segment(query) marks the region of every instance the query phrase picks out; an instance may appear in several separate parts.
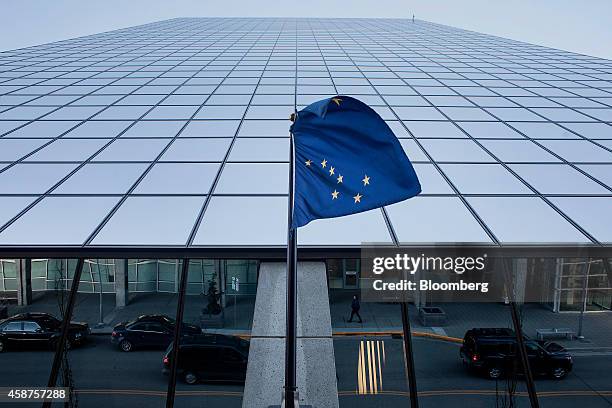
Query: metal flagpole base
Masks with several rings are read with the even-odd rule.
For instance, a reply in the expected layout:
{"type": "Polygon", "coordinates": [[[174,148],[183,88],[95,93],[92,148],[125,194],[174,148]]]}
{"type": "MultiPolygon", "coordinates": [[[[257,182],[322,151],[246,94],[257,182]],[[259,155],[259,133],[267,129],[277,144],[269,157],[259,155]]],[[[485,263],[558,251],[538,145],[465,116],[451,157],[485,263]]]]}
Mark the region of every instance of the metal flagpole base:
{"type": "MultiPolygon", "coordinates": [[[[279,405],[272,405],[267,408],[287,408],[287,406],[285,398],[286,393],[284,390],[282,394],[281,404],[279,405]]],[[[296,408],[300,408],[299,399],[299,394],[297,390],[293,392],[294,398],[294,403],[293,407],[296,408]]],[[[313,406],[311,405],[302,405],[301,408],[313,408],[313,406]]]]}
{"type": "MultiPolygon", "coordinates": [[[[294,399],[293,403],[293,407],[295,408],[299,408],[299,393],[296,389],[292,394],[293,394],[293,399],[294,399]]],[[[282,396],[280,408],[287,408],[288,405],[286,399],[286,395],[289,393],[285,391],[282,394],[282,396]]]]}

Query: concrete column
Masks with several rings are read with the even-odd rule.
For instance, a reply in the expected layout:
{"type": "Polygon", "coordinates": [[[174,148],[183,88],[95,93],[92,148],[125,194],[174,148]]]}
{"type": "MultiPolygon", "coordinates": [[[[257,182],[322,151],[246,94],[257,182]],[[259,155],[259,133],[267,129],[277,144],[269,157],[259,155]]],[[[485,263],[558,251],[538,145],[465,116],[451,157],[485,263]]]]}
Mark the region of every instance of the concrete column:
{"type": "Polygon", "coordinates": [[[20,259],[16,260],[17,272],[17,291],[18,305],[23,306],[30,305],[32,302],[32,292],[31,269],[31,259],[20,259]]]}
{"type": "MultiPolygon", "coordinates": [[[[299,262],[297,269],[298,280],[297,297],[297,382],[301,405],[311,405],[318,408],[338,408],[337,384],[325,264],[321,262],[299,262]]],[[[280,405],[284,382],[284,365],[286,298],[286,263],[261,263],[260,268],[247,373],[242,408],[267,408],[272,405],[280,405]]]]}
{"type": "MultiPolygon", "coordinates": [[[[227,277],[226,273],[225,262],[221,260],[215,260],[215,268],[217,272],[218,276],[219,287],[218,288],[221,293],[221,305],[224,310],[227,304],[226,295],[225,290],[226,292],[227,277]]],[[[206,292],[206,285],[204,289],[206,292]]]]}
{"type": "Polygon", "coordinates": [[[174,289],[174,293],[178,294],[179,290],[180,282],[180,272],[182,260],[181,262],[178,258],[175,262],[175,270],[174,289]]]}
{"type": "Polygon", "coordinates": [[[116,306],[119,308],[127,306],[129,302],[128,271],[128,259],[114,259],[115,277],[115,284],[116,306]]]}
{"type": "Polygon", "coordinates": [[[519,303],[523,303],[525,298],[525,290],[527,279],[527,259],[525,258],[512,259],[513,283],[514,294],[513,292],[515,302],[519,303]]]}

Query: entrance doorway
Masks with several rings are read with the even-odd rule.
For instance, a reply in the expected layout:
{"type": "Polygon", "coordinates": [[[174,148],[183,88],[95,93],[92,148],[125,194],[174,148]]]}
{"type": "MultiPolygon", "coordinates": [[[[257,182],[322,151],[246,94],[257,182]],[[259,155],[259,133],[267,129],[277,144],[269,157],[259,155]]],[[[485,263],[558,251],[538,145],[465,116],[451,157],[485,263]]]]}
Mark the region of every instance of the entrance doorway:
{"type": "Polygon", "coordinates": [[[356,259],[344,259],[343,262],[344,286],[345,289],[359,289],[359,269],[360,260],[356,259]]]}

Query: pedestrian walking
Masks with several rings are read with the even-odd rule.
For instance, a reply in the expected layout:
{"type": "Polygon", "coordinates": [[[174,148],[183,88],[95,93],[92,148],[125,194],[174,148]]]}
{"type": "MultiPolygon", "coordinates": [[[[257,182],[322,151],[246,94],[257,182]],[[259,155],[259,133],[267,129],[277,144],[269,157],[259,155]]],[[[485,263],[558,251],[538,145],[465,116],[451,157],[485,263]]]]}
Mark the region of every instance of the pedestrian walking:
{"type": "Polygon", "coordinates": [[[351,314],[349,319],[348,322],[352,322],[354,316],[356,315],[359,319],[359,323],[363,322],[361,317],[359,313],[360,307],[360,303],[357,296],[355,295],[352,300],[351,305],[351,314]]]}

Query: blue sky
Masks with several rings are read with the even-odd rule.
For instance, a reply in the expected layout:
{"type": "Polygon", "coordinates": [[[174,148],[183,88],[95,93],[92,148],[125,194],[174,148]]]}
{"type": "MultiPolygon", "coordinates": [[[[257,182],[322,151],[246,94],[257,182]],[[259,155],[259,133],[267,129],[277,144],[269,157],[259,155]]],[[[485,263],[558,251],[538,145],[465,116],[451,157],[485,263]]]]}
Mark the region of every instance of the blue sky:
{"type": "Polygon", "coordinates": [[[74,0],[3,0],[0,4],[0,51],[8,50],[101,32],[170,18],[188,16],[250,16],[329,17],[411,17],[414,12],[417,18],[551,47],[612,59],[612,0],[514,0],[510,1],[492,0],[343,0],[307,0],[295,1],[267,0],[228,0],[218,1],[196,0],[105,0],[96,1],[74,0]]]}

